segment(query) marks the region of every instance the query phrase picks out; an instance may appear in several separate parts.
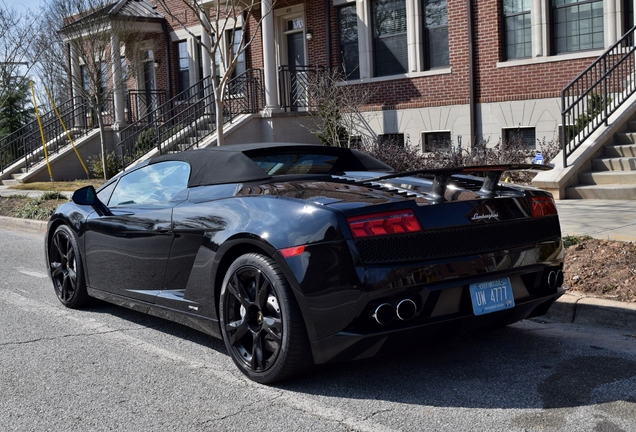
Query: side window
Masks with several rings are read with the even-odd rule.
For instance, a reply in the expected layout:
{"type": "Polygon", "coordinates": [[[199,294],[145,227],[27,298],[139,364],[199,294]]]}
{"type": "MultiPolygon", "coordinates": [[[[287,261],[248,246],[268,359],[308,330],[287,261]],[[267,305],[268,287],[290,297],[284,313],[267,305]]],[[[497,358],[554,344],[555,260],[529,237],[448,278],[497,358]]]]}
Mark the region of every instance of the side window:
{"type": "Polygon", "coordinates": [[[116,206],[140,204],[146,204],[175,201],[185,199],[187,195],[187,185],[190,173],[189,163],[175,161],[169,161],[145,166],[121,177],[115,188],[109,201],[109,206],[116,206]]]}
{"type": "Polygon", "coordinates": [[[97,194],[98,199],[103,203],[108,203],[114,189],[117,183],[117,181],[112,181],[111,183],[104,187],[100,189],[100,190],[97,194]]]}

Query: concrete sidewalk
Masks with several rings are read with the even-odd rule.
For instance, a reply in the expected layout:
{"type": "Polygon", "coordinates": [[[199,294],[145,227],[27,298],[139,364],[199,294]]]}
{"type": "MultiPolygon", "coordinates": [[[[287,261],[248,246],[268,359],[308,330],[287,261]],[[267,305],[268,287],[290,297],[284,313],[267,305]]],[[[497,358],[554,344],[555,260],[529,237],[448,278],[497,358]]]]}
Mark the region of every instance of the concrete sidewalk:
{"type": "Polygon", "coordinates": [[[600,239],[610,239],[636,242],[636,196],[634,200],[594,200],[590,199],[570,200],[562,200],[556,201],[563,235],[589,236],[600,239]]]}

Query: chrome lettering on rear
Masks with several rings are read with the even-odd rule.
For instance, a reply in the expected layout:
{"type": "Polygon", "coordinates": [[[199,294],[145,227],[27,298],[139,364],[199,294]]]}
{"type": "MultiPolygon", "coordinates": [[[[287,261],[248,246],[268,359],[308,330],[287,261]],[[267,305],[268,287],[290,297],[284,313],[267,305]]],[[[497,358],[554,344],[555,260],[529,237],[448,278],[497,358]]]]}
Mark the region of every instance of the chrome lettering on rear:
{"type": "Polygon", "coordinates": [[[489,214],[474,214],[471,220],[479,220],[496,218],[500,217],[498,213],[491,213],[489,214]]]}

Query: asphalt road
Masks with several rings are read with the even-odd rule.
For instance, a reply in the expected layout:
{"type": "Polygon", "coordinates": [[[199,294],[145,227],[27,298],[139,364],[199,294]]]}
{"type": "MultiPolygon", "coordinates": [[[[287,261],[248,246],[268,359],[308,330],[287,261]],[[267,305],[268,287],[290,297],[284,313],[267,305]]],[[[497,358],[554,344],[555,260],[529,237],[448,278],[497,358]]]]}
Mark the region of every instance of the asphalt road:
{"type": "Polygon", "coordinates": [[[402,431],[636,431],[636,336],[615,330],[529,320],[492,333],[459,337],[432,345],[412,346],[403,354],[318,368],[309,375],[270,388],[246,380],[233,365],[220,341],[179,325],[100,302],[84,312],[68,310],[60,305],[44,272],[42,235],[0,229],[0,431],[37,431],[106,430],[143,431],[233,430],[402,431]]]}

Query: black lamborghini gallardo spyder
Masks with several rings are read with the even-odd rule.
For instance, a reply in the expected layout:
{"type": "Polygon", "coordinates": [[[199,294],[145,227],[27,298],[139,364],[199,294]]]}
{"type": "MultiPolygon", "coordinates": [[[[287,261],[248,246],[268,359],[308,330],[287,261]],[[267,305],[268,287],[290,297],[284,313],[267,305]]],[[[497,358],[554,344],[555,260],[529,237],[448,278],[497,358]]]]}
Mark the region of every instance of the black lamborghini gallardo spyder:
{"type": "Polygon", "coordinates": [[[158,156],[121,173],[97,190],[90,186],[77,190],[71,201],[59,207],[48,224],[45,245],[47,266],[58,298],[66,307],[80,308],[93,297],[170,319],[222,338],[233,361],[243,373],[257,382],[270,383],[295,375],[311,365],[373,356],[420,343],[443,331],[469,331],[498,327],[545,313],[562,292],[563,249],[556,206],[547,192],[500,182],[501,173],[508,170],[549,168],[538,165],[502,165],[399,172],[359,151],[323,146],[272,143],[228,146],[158,156]]]}

